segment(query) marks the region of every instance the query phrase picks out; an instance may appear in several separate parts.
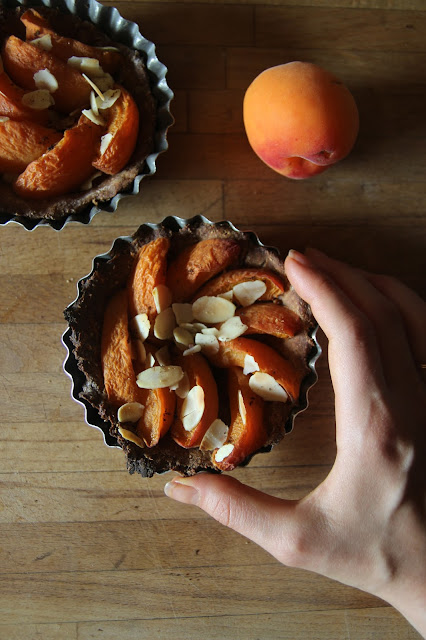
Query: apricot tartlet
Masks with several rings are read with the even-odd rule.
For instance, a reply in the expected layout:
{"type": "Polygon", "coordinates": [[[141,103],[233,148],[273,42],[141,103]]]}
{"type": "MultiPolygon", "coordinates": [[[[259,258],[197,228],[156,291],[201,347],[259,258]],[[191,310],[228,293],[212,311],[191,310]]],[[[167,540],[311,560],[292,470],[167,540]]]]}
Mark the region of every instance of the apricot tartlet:
{"type": "MultiPolygon", "coordinates": [[[[159,122],[159,111],[165,107],[166,111],[172,95],[164,81],[165,67],[158,62],[149,46],[151,61],[143,50],[136,50],[107,36],[99,26],[77,16],[44,7],[13,9],[2,7],[0,11],[1,58],[0,63],[0,192],[2,217],[17,215],[32,220],[62,220],[68,216],[85,216],[84,222],[89,221],[95,210],[125,190],[137,192],[136,179],[155,171],[155,157],[166,147],[165,133],[172,120],[169,112],[165,122],[159,122]],[[160,74],[157,78],[152,69],[156,69],[160,74]],[[163,93],[157,87],[163,82],[163,93]]],[[[110,31],[114,34],[114,20],[111,19],[110,31]]],[[[126,30],[121,23],[121,32],[130,33],[131,29],[126,30]]],[[[102,12],[111,12],[112,8],[102,7],[102,12]]],[[[89,5],[96,4],[98,11],[101,5],[90,0],[89,5]]]]}
{"type": "Polygon", "coordinates": [[[142,225],[132,237],[116,239],[109,254],[95,258],[92,272],[80,281],[78,298],[64,311],[70,327],[62,339],[70,351],[64,367],[74,380],[73,396],[86,406],[88,423],[103,429],[107,444],[120,446],[126,453],[128,471],[147,476],[173,469],[187,476],[201,470],[224,471],[246,463],[255,452],[270,450],[291,427],[294,415],[307,406],[307,390],[316,378],[314,364],[319,348],[315,338],[315,323],[309,308],[289,285],[278,252],[261,244],[253,233],[239,231],[228,222],[212,224],[201,216],[188,221],[168,217],[159,225],[142,225]]]}

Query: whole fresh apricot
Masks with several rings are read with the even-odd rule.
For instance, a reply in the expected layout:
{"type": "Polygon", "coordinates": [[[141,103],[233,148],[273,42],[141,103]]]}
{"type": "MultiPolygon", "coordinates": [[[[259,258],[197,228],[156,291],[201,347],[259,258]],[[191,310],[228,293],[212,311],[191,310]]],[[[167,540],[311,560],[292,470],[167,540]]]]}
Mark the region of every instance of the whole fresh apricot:
{"type": "Polygon", "coordinates": [[[353,147],[359,128],[358,110],[353,96],[343,83],[331,73],[312,63],[296,61],[266,69],[255,78],[245,93],[243,108],[244,124],[249,142],[256,154],[270,167],[281,174],[293,179],[303,179],[320,173],[346,156],[353,147]]]}

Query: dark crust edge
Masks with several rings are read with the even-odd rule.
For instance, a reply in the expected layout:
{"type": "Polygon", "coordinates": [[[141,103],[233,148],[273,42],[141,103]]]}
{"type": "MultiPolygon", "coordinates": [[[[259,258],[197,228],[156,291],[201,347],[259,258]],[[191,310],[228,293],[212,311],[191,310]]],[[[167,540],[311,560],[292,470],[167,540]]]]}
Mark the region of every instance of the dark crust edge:
{"type": "MultiPolygon", "coordinates": [[[[101,330],[104,310],[108,299],[116,291],[125,286],[136,254],[140,246],[160,236],[165,236],[171,239],[170,259],[188,245],[209,237],[227,238],[237,240],[242,249],[239,261],[232,268],[241,266],[264,267],[275,271],[286,282],[286,290],[282,297],[283,303],[297,313],[302,319],[304,330],[293,338],[285,341],[270,337],[255,337],[268,343],[293,362],[298,369],[302,379],[301,394],[294,404],[266,403],[265,421],[268,426],[269,436],[266,446],[251,455],[240,466],[246,465],[255,453],[270,451],[291,428],[294,411],[306,408],[306,385],[314,381],[315,376],[308,364],[315,349],[313,334],[316,324],[308,305],[301,300],[289,283],[285,275],[283,262],[276,251],[268,247],[261,246],[253,233],[238,231],[223,223],[208,224],[198,217],[191,220],[181,229],[174,218],[168,218],[157,226],[142,225],[130,239],[118,238],[114,243],[109,254],[95,258],[93,272],[79,282],[79,297],[63,312],[70,328],[70,339],[78,368],[84,375],[85,381],[80,398],[96,409],[101,417],[109,426],[109,432],[126,454],[128,471],[146,477],[172,470],[186,476],[202,471],[220,472],[211,461],[211,453],[193,449],[185,449],[179,446],[167,434],[156,447],[142,449],[136,445],[122,438],[118,431],[117,409],[109,403],[104,390],[100,353],[101,330]]],[[[219,377],[221,371],[215,370],[219,377]]]]}
{"type": "MultiPolygon", "coordinates": [[[[146,158],[153,149],[156,124],[156,112],[157,104],[152,92],[143,54],[113,40],[101,32],[95,25],[72,14],[65,14],[57,10],[44,7],[36,7],[39,11],[51,19],[59,35],[76,38],[85,43],[95,46],[113,46],[118,48],[126,61],[114,79],[130,91],[136,102],[140,113],[140,125],[137,145],[129,162],[123,170],[116,175],[102,177],[100,182],[87,191],[69,194],[55,198],[33,201],[19,197],[13,191],[10,185],[0,180],[1,214],[16,214],[31,219],[58,220],[72,214],[78,214],[89,205],[96,205],[107,202],[119,193],[125,192],[144,168],[146,158]]],[[[12,9],[0,6],[0,45],[2,49],[5,38],[12,33],[25,37],[19,17],[29,6],[12,9]]]]}

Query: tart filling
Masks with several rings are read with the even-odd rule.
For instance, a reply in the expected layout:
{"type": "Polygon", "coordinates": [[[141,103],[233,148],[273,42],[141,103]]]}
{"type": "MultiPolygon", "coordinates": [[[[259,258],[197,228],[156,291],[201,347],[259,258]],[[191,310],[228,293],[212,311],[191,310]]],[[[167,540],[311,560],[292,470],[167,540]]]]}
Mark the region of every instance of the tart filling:
{"type": "Polygon", "coordinates": [[[176,231],[164,223],[153,229],[143,225],[129,241],[117,239],[108,258],[97,263],[92,273],[80,283],[80,296],[65,312],[70,328],[75,357],[87,380],[80,396],[97,410],[126,454],[128,469],[149,476],[172,468],[188,476],[200,470],[227,471],[247,462],[255,452],[268,449],[281,440],[296,411],[304,407],[307,380],[313,376],[309,363],[315,344],[312,334],[315,324],[309,309],[290,286],[285,275],[282,262],[275,251],[262,246],[248,233],[195,219],[176,231]]]}

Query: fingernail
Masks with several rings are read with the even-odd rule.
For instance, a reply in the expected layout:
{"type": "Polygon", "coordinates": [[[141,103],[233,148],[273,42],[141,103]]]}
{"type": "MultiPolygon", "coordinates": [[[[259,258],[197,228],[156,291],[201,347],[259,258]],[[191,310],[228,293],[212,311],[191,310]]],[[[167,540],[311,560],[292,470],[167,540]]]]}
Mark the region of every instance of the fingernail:
{"type": "Polygon", "coordinates": [[[197,505],[199,500],[199,493],[196,488],[192,484],[192,478],[175,478],[164,486],[164,491],[167,496],[177,501],[187,504],[197,505]]]}
{"type": "Polygon", "coordinates": [[[295,250],[291,249],[288,253],[287,257],[291,259],[304,266],[311,266],[311,262],[310,261],[305,255],[295,250]]]}

